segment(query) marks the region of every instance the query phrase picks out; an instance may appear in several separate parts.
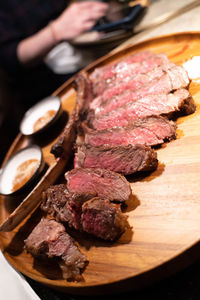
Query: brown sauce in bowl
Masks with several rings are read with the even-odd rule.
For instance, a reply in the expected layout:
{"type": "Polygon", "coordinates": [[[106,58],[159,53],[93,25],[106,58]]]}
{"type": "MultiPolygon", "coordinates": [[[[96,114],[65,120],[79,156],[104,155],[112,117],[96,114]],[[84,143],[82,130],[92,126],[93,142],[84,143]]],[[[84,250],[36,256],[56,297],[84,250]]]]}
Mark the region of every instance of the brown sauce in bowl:
{"type": "Polygon", "coordinates": [[[37,159],[30,159],[26,161],[25,161],[17,167],[15,176],[12,183],[12,192],[16,191],[17,190],[23,186],[33,175],[37,169],[39,164],[39,160],[37,159]]]}
{"type": "Polygon", "coordinates": [[[44,127],[53,117],[56,113],[56,111],[54,110],[51,110],[47,111],[44,115],[39,118],[38,119],[34,124],[33,128],[34,132],[35,132],[44,127]]]}

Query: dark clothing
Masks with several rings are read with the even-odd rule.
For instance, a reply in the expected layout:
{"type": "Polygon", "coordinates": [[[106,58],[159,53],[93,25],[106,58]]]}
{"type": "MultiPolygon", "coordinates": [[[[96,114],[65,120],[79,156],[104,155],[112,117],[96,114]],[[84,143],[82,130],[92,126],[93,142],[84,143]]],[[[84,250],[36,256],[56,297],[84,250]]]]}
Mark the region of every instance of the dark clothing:
{"type": "Polygon", "coordinates": [[[49,95],[54,91],[73,74],[59,75],[55,74],[43,63],[37,65],[31,68],[25,67],[18,60],[16,51],[19,42],[24,39],[34,34],[46,26],[49,22],[58,17],[67,6],[68,2],[65,0],[1,0],[0,5],[0,68],[5,74],[4,79],[6,79],[2,89],[2,80],[0,84],[0,107],[3,106],[4,111],[0,110],[0,137],[4,144],[0,146],[0,161],[8,148],[19,131],[19,123],[26,110],[43,98],[49,95]],[[3,96],[1,96],[1,90],[7,89],[3,96]]]}
{"type": "Polygon", "coordinates": [[[16,51],[17,46],[20,41],[34,34],[41,29],[46,26],[49,22],[58,17],[61,13],[67,6],[67,0],[2,0],[0,4],[0,66],[8,71],[13,72],[18,71],[21,67],[21,66],[17,58],[16,51]]]}
{"type": "Polygon", "coordinates": [[[25,110],[31,106],[42,98],[47,96],[53,92],[57,88],[67,79],[72,75],[68,73],[66,76],[54,74],[44,63],[42,63],[30,68],[23,66],[18,60],[16,51],[19,42],[24,39],[34,34],[46,26],[49,22],[58,17],[67,6],[67,1],[65,0],[2,0],[0,6],[0,66],[6,73],[8,77],[8,84],[23,105],[25,110]]]}

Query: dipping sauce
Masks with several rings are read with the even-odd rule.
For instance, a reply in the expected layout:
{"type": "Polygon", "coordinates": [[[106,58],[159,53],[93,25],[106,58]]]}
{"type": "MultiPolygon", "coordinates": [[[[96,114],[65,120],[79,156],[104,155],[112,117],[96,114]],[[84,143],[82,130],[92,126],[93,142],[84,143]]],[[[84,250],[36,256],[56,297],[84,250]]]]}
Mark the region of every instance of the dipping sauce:
{"type": "Polygon", "coordinates": [[[33,128],[34,132],[35,132],[44,127],[53,117],[56,113],[56,111],[54,110],[49,110],[34,123],[33,128]]]}
{"type": "Polygon", "coordinates": [[[39,165],[39,160],[37,159],[30,159],[26,161],[25,161],[18,166],[16,170],[16,173],[13,180],[12,185],[12,192],[16,191],[17,190],[20,188],[30,179],[37,169],[39,165]]]}

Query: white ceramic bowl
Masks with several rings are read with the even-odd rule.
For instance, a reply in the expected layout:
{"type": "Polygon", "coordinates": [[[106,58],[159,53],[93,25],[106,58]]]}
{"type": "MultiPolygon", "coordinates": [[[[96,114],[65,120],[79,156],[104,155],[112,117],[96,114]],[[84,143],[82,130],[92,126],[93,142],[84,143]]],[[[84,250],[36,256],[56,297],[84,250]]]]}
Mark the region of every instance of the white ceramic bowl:
{"type": "Polygon", "coordinates": [[[5,195],[14,195],[20,192],[22,192],[32,184],[38,177],[44,168],[45,164],[42,151],[40,147],[36,145],[32,145],[18,151],[7,161],[5,165],[0,171],[0,194],[5,195]]]}
{"type": "Polygon", "coordinates": [[[45,98],[36,104],[27,111],[24,116],[20,124],[20,132],[24,135],[29,136],[37,134],[45,130],[51,126],[58,118],[60,115],[62,111],[62,106],[60,98],[57,96],[50,96],[46,98],[45,98]]]}

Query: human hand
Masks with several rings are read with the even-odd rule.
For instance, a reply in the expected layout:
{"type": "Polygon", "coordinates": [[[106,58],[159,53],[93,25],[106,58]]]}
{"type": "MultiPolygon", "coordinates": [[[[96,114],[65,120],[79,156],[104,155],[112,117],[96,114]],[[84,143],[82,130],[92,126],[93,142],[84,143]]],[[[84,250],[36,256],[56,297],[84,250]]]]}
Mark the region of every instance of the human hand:
{"type": "Polygon", "coordinates": [[[63,40],[68,40],[73,39],[78,36],[82,33],[90,29],[94,26],[98,19],[105,15],[108,8],[108,4],[102,2],[90,1],[86,1],[82,2],[77,2],[72,4],[67,8],[64,11],[55,21],[50,24],[51,28],[57,43],[63,40]]]}

